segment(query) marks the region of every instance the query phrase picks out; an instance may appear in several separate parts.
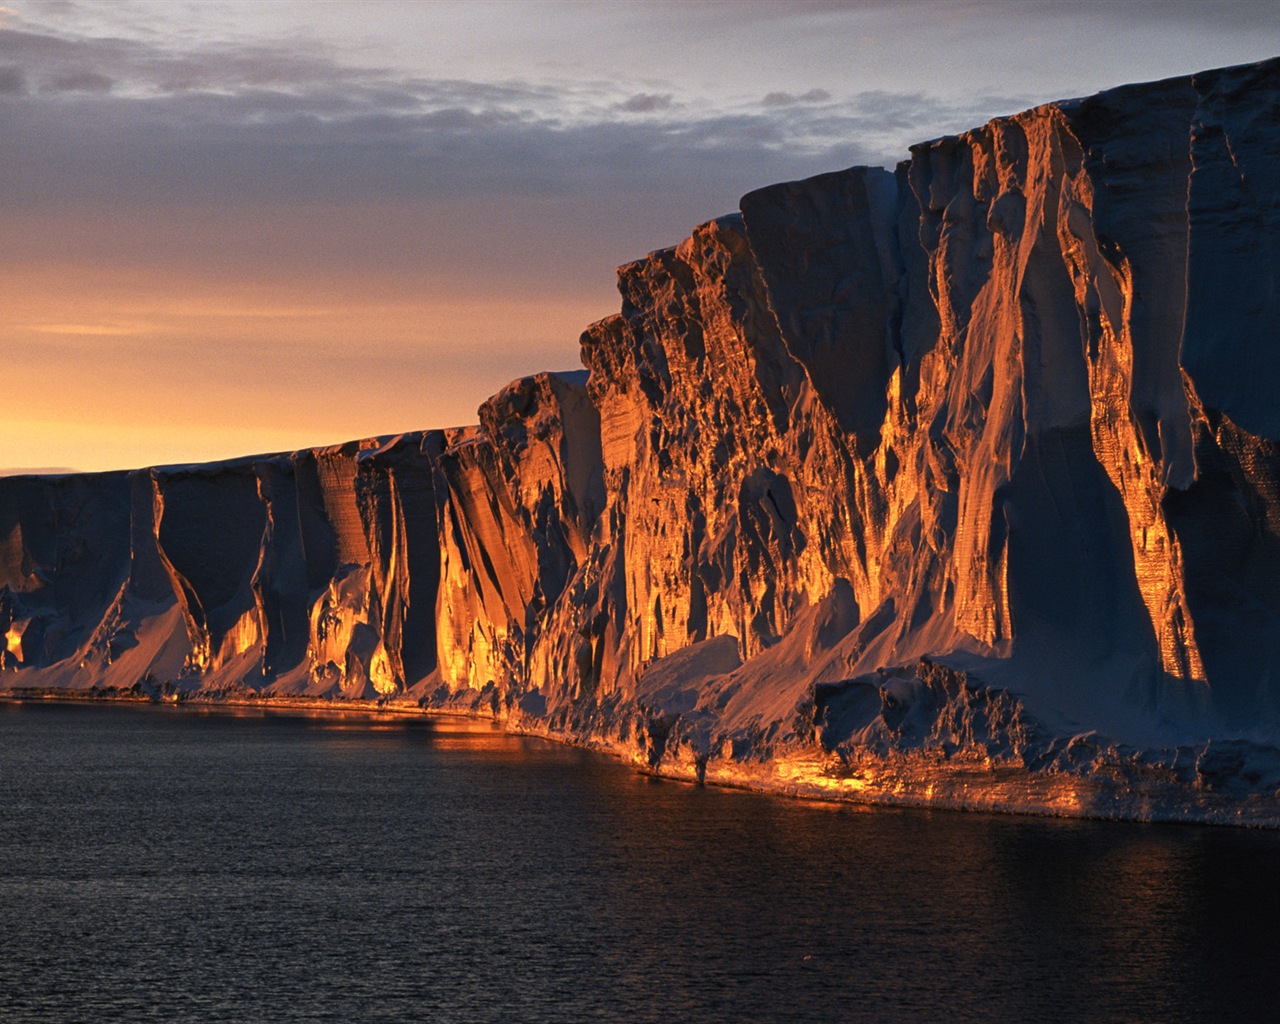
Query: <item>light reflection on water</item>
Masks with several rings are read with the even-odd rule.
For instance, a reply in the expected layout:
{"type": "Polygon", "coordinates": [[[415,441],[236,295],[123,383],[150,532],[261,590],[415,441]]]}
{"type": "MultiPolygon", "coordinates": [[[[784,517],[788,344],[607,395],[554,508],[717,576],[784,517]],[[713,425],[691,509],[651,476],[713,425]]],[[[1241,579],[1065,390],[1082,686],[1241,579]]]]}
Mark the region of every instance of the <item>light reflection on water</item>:
{"type": "Polygon", "coordinates": [[[1277,997],[1280,835],[1218,828],[1114,824],[806,803],[653,780],[586,752],[497,733],[482,723],[249,711],[242,713],[86,706],[0,705],[0,1021],[103,1019],[184,1021],[425,1020],[459,1021],[1268,1020],[1277,997]]]}

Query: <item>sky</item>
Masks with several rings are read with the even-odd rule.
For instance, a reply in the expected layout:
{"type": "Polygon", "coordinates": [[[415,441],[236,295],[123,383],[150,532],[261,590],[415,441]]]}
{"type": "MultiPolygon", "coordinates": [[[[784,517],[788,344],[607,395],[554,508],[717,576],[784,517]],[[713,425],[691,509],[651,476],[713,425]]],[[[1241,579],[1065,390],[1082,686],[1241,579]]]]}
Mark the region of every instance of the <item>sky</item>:
{"type": "Polygon", "coordinates": [[[617,311],[614,267],[684,238],[695,224],[736,209],[740,195],[755,187],[860,163],[893,167],[910,145],[1048,101],[1280,54],[1280,3],[1052,0],[1048,2],[747,0],[651,2],[174,2],[0,2],[0,469],[107,469],[206,460],[475,421],[478,404],[518,375],[579,367],[578,336],[589,323],[617,311]]]}

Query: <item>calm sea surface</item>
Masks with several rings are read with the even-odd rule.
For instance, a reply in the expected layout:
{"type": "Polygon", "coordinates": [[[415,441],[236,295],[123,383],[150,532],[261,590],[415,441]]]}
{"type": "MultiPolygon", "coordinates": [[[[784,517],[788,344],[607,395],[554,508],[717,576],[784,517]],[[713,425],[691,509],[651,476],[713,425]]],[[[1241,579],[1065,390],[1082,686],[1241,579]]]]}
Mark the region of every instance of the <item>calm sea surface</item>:
{"type": "Polygon", "coordinates": [[[833,807],[647,779],[593,754],[441,721],[112,707],[0,704],[0,1021],[531,1021],[1275,1021],[1280,999],[1280,835],[1231,829],[1073,822],[954,813],[833,807]]]}

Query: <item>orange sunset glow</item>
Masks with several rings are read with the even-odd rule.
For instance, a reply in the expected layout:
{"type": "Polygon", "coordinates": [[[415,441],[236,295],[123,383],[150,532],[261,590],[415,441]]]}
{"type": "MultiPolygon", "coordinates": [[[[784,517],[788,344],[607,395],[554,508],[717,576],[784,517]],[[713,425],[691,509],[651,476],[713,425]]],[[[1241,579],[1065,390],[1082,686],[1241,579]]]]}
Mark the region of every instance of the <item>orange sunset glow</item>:
{"type": "Polygon", "coordinates": [[[576,361],[576,333],[597,309],[589,300],[519,297],[485,301],[458,296],[395,295],[390,289],[329,288],[313,280],[267,286],[251,281],[212,281],[150,271],[144,278],[70,268],[57,275],[79,280],[73,299],[39,273],[10,274],[7,284],[17,295],[6,307],[0,327],[23,350],[23,360],[8,373],[23,384],[6,399],[6,434],[14,446],[43,450],[46,464],[91,470],[222,458],[251,452],[285,450],[413,428],[424,420],[450,425],[474,420],[477,397],[497,389],[512,374],[576,361]],[[354,382],[377,391],[376,401],[351,395],[354,382]],[[52,403],[42,382],[57,381],[59,400],[52,403]],[[432,370],[423,367],[423,353],[434,353],[432,370]]]}

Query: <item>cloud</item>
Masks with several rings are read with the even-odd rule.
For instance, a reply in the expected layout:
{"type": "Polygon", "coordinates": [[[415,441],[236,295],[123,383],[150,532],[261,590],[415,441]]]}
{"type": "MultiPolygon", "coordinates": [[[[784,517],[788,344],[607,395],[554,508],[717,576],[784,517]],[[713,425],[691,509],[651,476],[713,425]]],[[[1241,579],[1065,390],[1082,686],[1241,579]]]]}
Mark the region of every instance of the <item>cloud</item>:
{"type": "Polygon", "coordinates": [[[94,72],[79,72],[51,77],[43,87],[44,91],[57,92],[86,92],[101,93],[110,92],[114,83],[112,79],[106,75],[94,72]]]}
{"type": "Polygon", "coordinates": [[[622,102],[615,105],[615,109],[627,112],[638,113],[646,113],[671,109],[673,97],[670,93],[662,94],[640,93],[632,96],[622,102]]]}
{"type": "Polygon", "coordinates": [[[8,66],[0,66],[0,95],[21,95],[25,93],[26,89],[25,77],[20,67],[10,65],[8,66]]]}
{"type": "MultiPolygon", "coordinates": [[[[1118,22],[1147,25],[1157,22],[1174,23],[1193,28],[1216,29],[1256,29],[1260,24],[1280,28],[1280,7],[1252,0],[1136,0],[1107,4],[1091,0],[1054,0],[1028,3],[1024,0],[950,0],[936,9],[933,15],[971,22],[1033,22],[1042,19],[1118,22]]],[[[663,0],[650,6],[666,8],[671,14],[733,26],[745,21],[774,22],[815,22],[823,27],[887,14],[897,20],[906,6],[899,0],[663,0]]]]}
{"type": "Polygon", "coordinates": [[[369,72],[346,68],[319,54],[263,45],[213,45],[199,51],[170,50],[130,38],[57,35],[28,29],[0,30],[0,59],[23,66],[40,82],[91,74],[110,78],[139,94],[158,94],[202,90],[230,90],[271,86],[293,88],[335,83],[367,77],[369,72]]]}
{"type": "Polygon", "coordinates": [[[794,106],[800,104],[829,102],[833,96],[824,89],[815,88],[801,94],[797,95],[782,91],[769,92],[761,102],[764,107],[794,106]]]}
{"type": "Polygon", "coordinates": [[[817,171],[850,159],[877,161],[880,154],[853,141],[856,129],[871,120],[862,112],[806,118],[747,113],[575,123],[510,109],[451,107],[400,112],[354,108],[349,96],[316,93],[302,97],[247,93],[231,96],[196,94],[155,99],[127,99],[83,92],[61,94],[56,102],[30,97],[10,109],[0,167],[9,203],[45,203],[61,200],[246,203],[420,198],[426,200],[493,193],[533,196],[623,190],[669,190],[674,182],[710,174],[710,183],[750,177],[744,184],[817,171]]]}
{"type": "MultiPolygon", "coordinates": [[[[230,54],[219,48],[177,54],[133,40],[56,37],[36,32],[0,32],[0,59],[13,62],[8,91],[25,98],[8,106],[0,170],[9,204],[46,205],[59,202],[252,204],[419,199],[428,202],[491,195],[537,197],[574,195],[602,200],[668,192],[675,181],[703,196],[720,195],[706,211],[708,217],[733,207],[740,193],[762,182],[808,174],[851,162],[890,162],[906,154],[907,136],[891,148],[855,141],[869,120],[856,106],[844,111],[821,89],[728,110],[677,100],[673,92],[635,92],[607,83],[478,82],[393,75],[381,69],[343,66],[322,55],[258,47],[230,54]],[[619,120],[618,111],[649,115],[619,120]]],[[[910,100],[919,111],[929,102],[917,96],[910,100]]]]}
{"type": "Polygon", "coordinates": [[[852,163],[894,164],[914,141],[984,121],[986,112],[920,94],[869,92],[839,98],[827,89],[768,93],[761,102],[714,106],[670,91],[633,92],[620,83],[487,81],[409,76],[340,64],[322,54],[253,47],[231,54],[220,48],[175,53],[134,40],[55,37],[35,32],[0,32],[0,59],[11,62],[7,91],[25,98],[6,109],[6,146],[0,149],[0,177],[11,205],[86,201],[146,204],[441,200],[492,195],[535,197],[579,195],[601,200],[670,192],[674,183],[708,197],[707,217],[733,207],[740,193],[764,182],[801,176],[852,163]],[[618,112],[648,116],[619,119],[618,112]]]}
{"type": "Polygon", "coordinates": [[[1210,4],[1199,0],[1130,0],[1117,4],[1100,4],[1092,0],[1057,0],[1053,3],[1029,4],[988,0],[973,7],[1000,16],[1015,16],[1033,20],[1041,18],[1071,22],[1086,19],[1152,26],[1163,23],[1200,31],[1257,31],[1261,29],[1280,30],[1280,6],[1255,0],[1218,0],[1210,4]]]}

